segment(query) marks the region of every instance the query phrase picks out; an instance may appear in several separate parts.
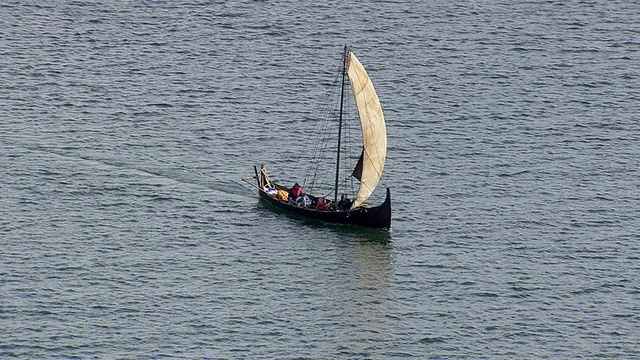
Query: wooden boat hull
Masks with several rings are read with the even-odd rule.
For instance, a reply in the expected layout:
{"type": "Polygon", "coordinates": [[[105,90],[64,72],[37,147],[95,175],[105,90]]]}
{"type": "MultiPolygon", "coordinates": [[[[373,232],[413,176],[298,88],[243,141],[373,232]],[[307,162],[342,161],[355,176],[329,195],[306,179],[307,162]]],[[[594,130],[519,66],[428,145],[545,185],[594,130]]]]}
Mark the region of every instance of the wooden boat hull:
{"type": "MultiPolygon", "coordinates": [[[[259,198],[279,208],[304,217],[331,223],[344,224],[359,226],[370,228],[386,229],[390,229],[391,225],[391,210],[390,189],[386,188],[386,197],[384,202],[380,205],[375,207],[359,208],[352,211],[320,211],[313,208],[300,207],[281,200],[268,194],[262,190],[265,183],[266,182],[261,172],[256,170],[257,176],[259,198]]],[[[276,184],[277,188],[285,189],[285,187],[276,184]]]]}

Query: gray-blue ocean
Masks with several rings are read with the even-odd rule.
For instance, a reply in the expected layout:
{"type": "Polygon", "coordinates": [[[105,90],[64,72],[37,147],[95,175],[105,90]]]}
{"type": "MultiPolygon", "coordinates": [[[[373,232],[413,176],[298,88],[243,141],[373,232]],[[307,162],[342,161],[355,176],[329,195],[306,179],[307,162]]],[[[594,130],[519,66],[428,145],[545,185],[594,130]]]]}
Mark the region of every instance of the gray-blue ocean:
{"type": "Polygon", "coordinates": [[[349,359],[524,359],[640,359],[640,4],[635,1],[205,1],[3,1],[0,5],[0,358],[349,359]],[[309,223],[266,208],[240,179],[253,174],[253,165],[266,164],[273,176],[298,181],[287,166],[309,148],[305,136],[339,66],[344,44],[349,44],[370,73],[385,111],[389,146],[382,185],[392,188],[392,231],[382,232],[309,223]]]}

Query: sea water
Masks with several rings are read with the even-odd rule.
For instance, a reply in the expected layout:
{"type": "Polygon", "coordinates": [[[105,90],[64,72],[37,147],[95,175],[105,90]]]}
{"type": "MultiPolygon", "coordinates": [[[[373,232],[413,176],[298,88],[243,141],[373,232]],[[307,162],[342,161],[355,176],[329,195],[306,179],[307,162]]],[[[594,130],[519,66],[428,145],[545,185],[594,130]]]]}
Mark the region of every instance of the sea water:
{"type": "Polygon", "coordinates": [[[143,1],[4,1],[0,6],[0,357],[33,358],[456,358],[626,358],[640,358],[640,74],[640,5],[632,1],[362,1],[323,2],[301,1],[189,1],[143,1]],[[391,187],[393,216],[389,233],[304,222],[265,207],[241,177],[253,175],[253,166],[266,163],[273,177],[286,181],[300,181],[291,165],[309,147],[304,138],[338,68],[344,43],[351,45],[373,80],[385,112],[389,145],[382,187],[391,187]]]}

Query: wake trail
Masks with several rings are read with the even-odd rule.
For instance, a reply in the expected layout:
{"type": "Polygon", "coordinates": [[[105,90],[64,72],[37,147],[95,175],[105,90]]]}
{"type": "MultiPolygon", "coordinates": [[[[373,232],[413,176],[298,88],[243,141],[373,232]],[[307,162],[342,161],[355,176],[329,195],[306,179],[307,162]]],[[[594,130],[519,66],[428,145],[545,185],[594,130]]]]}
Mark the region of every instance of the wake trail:
{"type": "MultiPolygon", "coordinates": [[[[164,172],[125,162],[89,156],[85,156],[37,145],[31,145],[18,143],[4,139],[3,142],[8,145],[30,151],[44,153],[57,156],[68,159],[77,160],[87,163],[92,163],[110,167],[121,170],[131,171],[146,175],[176,182],[177,183],[209,189],[224,195],[233,195],[247,198],[251,198],[253,193],[247,191],[248,187],[243,184],[238,180],[231,178],[212,178],[211,175],[204,172],[184,167],[181,170],[185,171],[185,176],[177,176],[168,172],[164,172]],[[191,174],[202,179],[195,179],[189,176],[191,174]]],[[[170,164],[176,165],[174,162],[170,164]]]]}

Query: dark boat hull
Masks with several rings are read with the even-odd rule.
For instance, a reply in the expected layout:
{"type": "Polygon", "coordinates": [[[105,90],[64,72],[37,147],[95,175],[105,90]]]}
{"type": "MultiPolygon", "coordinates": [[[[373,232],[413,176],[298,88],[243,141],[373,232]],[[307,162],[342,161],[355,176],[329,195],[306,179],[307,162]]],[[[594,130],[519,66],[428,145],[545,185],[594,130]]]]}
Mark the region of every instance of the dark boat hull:
{"type": "MultiPolygon", "coordinates": [[[[265,183],[265,180],[261,172],[256,171],[258,178],[258,193],[261,199],[279,208],[300,216],[331,223],[344,224],[373,228],[384,229],[390,229],[391,225],[391,208],[390,191],[387,187],[385,200],[381,205],[374,207],[360,208],[350,211],[321,211],[311,208],[301,207],[282,201],[276,197],[271,196],[262,190],[265,183]]],[[[281,186],[276,186],[279,188],[285,188],[281,186]]]]}

